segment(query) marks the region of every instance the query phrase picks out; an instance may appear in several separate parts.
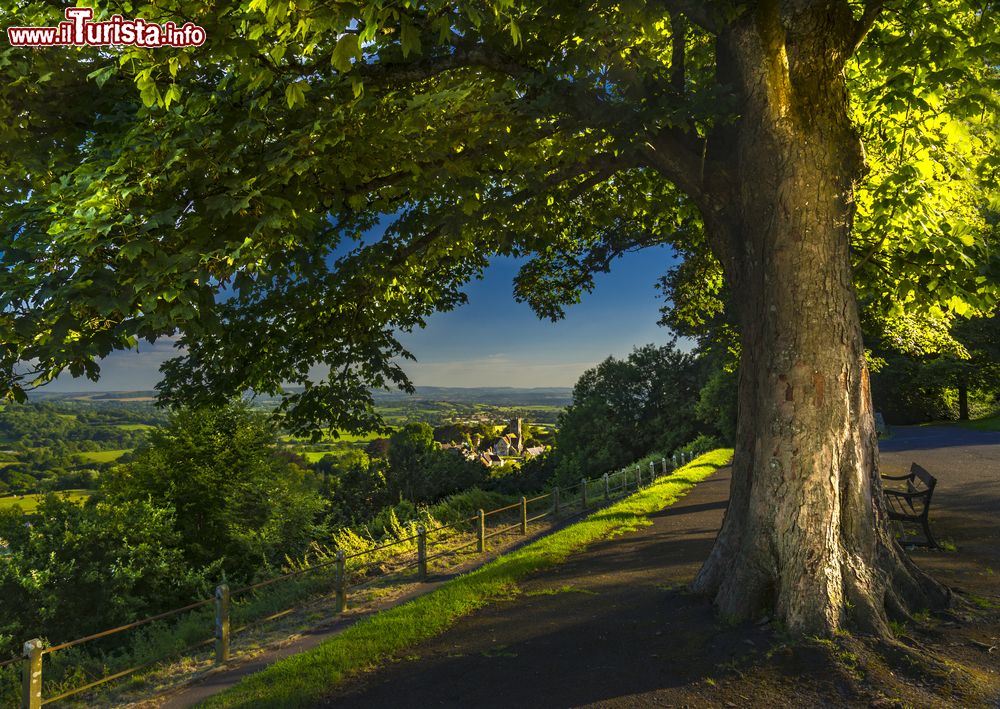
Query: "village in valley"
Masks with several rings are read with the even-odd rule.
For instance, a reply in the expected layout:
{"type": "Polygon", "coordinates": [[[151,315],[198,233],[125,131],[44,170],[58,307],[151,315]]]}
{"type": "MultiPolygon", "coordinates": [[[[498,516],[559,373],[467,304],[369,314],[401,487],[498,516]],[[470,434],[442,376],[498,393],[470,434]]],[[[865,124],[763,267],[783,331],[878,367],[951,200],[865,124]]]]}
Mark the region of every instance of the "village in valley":
{"type": "Polygon", "coordinates": [[[502,466],[510,463],[523,461],[541,455],[546,449],[539,439],[547,439],[552,432],[544,428],[535,428],[524,423],[523,418],[513,418],[497,437],[485,436],[480,432],[469,433],[459,436],[460,440],[443,443],[441,449],[455,451],[469,461],[478,461],[487,467],[502,466]]]}

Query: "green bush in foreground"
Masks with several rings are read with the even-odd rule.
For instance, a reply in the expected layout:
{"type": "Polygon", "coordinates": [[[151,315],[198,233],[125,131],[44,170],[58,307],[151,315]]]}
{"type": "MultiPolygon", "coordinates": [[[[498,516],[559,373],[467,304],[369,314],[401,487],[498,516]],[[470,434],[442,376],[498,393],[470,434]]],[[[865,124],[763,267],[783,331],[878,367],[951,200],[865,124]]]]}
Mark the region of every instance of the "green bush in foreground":
{"type": "Polygon", "coordinates": [[[312,706],[348,675],[372,666],[419,642],[440,634],[460,618],[516,590],[516,582],[534,572],[560,563],[570,554],[596,541],[649,525],[648,515],[671,504],[730,459],[732,450],[720,449],[703,455],[656,484],[592,514],[584,520],[490,563],[406,604],[387,610],[362,621],[314,649],[285,659],[250,677],[232,689],[207,701],[206,707],[277,707],[312,706]]]}

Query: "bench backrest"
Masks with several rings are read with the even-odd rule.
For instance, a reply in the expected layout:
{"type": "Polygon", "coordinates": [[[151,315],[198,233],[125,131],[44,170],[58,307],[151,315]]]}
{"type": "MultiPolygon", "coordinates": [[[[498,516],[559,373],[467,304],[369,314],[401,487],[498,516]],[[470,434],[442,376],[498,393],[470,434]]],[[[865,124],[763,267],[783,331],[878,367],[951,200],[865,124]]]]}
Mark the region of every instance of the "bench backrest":
{"type": "Polygon", "coordinates": [[[920,480],[928,490],[933,490],[936,484],[936,479],[925,469],[916,463],[915,462],[911,464],[910,474],[916,479],[920,480]]]}

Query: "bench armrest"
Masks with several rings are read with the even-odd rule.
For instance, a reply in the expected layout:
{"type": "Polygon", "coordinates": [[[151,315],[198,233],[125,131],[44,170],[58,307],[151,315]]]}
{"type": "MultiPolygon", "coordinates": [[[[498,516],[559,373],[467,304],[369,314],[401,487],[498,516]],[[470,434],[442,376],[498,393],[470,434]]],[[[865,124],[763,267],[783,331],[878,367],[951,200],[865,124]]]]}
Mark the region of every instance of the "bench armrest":
{"type": "Polygon", "coordinates": [[[880,475],[881,479],[886,480],[894,480],[896,481],[909,479],[913,477],[913,473],[909,473],[904,475],[898,476],[880,475]]]}

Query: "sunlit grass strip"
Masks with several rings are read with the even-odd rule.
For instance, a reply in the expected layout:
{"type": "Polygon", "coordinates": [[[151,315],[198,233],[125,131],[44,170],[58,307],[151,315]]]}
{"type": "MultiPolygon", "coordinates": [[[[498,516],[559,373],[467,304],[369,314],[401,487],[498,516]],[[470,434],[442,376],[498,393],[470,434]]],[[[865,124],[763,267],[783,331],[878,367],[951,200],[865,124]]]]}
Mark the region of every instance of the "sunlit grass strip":
{"type": "Polygon", "coordinates": [[[497,599],[508,597],[516,591],[516,582],[537,571],[561,563],[570,555],[595,542],[649,525],[648,516],[675,502],[695,485],[729,461],[733,451],[722,448],[705,454],[655,484],[592,514],[581,521],[447,583],[435,591],[361,621],[334,638],[311,650],[287,658],[248,678],[229,690],[207,701],[203,707],[281,707],[312,706],[329,693],[348,675],[372,668],[392,656],[422,641],[440,634],[461,618],[497,599]]]}
{"type": "Polygon", "coordinates": [[[954,424],[966,428],[987,431],[1000,431],[1000,415],[990,417],[966,421],[959,421],[954,424]]]}

